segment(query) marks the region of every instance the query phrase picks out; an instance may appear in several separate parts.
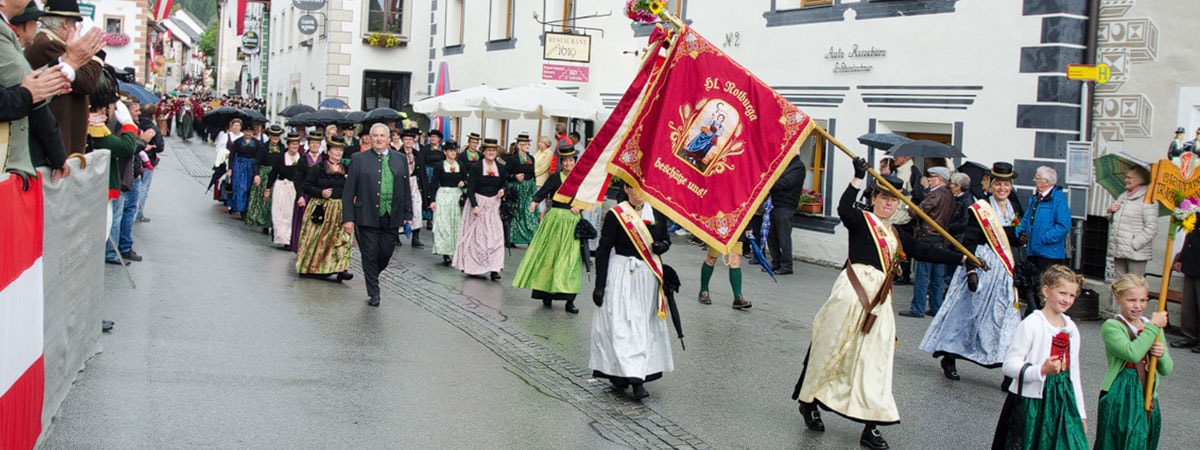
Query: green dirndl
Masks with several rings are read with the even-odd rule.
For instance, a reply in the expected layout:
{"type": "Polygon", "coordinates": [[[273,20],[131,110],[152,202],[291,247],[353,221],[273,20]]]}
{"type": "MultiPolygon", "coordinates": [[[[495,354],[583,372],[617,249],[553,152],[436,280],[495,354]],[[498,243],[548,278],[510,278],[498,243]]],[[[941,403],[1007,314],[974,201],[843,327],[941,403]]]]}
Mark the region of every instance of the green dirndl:
{"type": "Polygon", "coordinates": [[[193,134],[193,128],[194,118],[190,113],[184,112],[180,118],[177,132],[179,137],[184,140],[190,140],[193,134]]]}
{"type": "Polygon", "coordinates": [[[514,215],[510,222],[511,231],[510,240],[512,244],[530,244],[539,228],[539,220],[537,211],[529,212],[527,206],[533,201],[533,197],[538,188],[534,179],[528,179],[520,182],[510,183],[509,187],[517,196],[517,201],[513,211],[514,215]]]}
{"type": "Polygon", "coordinates": [[[564,208],[551,208],[544,217],[517,270],[513,284],[515,288],[535,290],[535,298],[552,299],[571,298],[580,292],[582,279],[582,257],[579,240],[575,238],[575,228],[581,217],[564,208]],[[567,294],[564,296],[554,296],[545,294],[567,294]]]}
{"type": "Polygon", "coordinates": [[[258,175],[261,182],[257,185],[252,185],[244,221],[248,226],[269,228],[272,224],[271,215],[271,200],[264,197],[268,182],[268,177],[272,169],[270,166],[261,166],[258,175]]]}
{"type": "Polygon", "coordinates": [[[1099,404],[1095,449],[1119,449],[1138,450],[1158,448],[1161,426],[1161,415],[1157,398],[1154,399],[1152,411],[1148,419],[1144,406],[1144,396],[1143,383],[1139,378],[1135,369],[1126,367],[1119,372],[1106,393],[1102,393],[1099,404]]]}
{"type": "Polygon", "coordinates": [[[433,215],[433,253],[439,255],[454,256],[461,223],[463,208],[459,203],[463,193],[461,188],[453,187],[441,187],[436,191],[435,200],[437,207],[433,215]]]}
{"type": "MultiPolygon", "coordinates": [[[[1069,372],[1064,371],[1054,375],[1048,376],[1043,386],[1043,398],[1031,398],[1010,394],[1002,413],[1001,424],[1008,424],[1006,436],[996,436],[1004,439],[1002,447],[1006,449],[1084,450],[1088,448],[1086,435],[1077,405],[1069,372]]],[[[993,448],[997,448],[999,442],[994,442],[993,448]]]]}
{"type": "Polygon", "coordinates": [[[353,236],[345,233],[342,224],[342,199],[313,198],[308,203],[304,214],[296,265],[296,271],[300,274],[317,274],[324,275],[347,271],[351,261],[353,236]],[[313,223],[312,215],[317,205],[323,205],[325,220],[320,224],[313,223]]]}

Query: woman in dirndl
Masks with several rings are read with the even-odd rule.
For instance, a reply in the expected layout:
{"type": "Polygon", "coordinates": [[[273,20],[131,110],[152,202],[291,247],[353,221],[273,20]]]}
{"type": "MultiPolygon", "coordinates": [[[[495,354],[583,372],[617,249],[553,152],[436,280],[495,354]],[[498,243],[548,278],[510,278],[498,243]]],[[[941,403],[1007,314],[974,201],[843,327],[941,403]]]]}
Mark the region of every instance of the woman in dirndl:
{"type": "Polygon", "coordinates": [[[984,272],[959,268],[955,273],[945,296],[946,302],[938,312],[919,347],[939,359],[945,377],[951,380],[959,380],[955,359],[963,359],[986,368],[1001,368],[1012,335],[1022,319],[1013,277],[1015,263],[1011,243],[1017,242],[1014,223],[1019,216],[1019,203],[1009,200],[1012,190],[1012,181],[1016,174],[1009,163],[996,162],[991,169],[991,196],[977,201],[968,207],[969,221],[963,244],[988,265],[998,269],[984,272]]]}
{"type": "Polygon", "coordinates": [[[323,134],[318,130],[312,130],[307,133],[307,143],[300,159],[299,177],[297,181],[297,199],[295,203],[291,224],[291,240],[289,248],[294,252],[299,252],[299,241],[303,226],[307,203],[312,198],[301,188],[310,168],[317,166],[322,161],[323,134]]]}
{"type": "Polygon", "coordinates": [[[507,159],[507,168],[512,178],[509,183],[507,191],[509,195],[516,196],[516,201],[512,212],[513,216],[510,222],[510,245],[530,245],[539,226],[539,221],[537,211],[526,210],[525,206],[531,202],[538,188],[536,184],[534,159],[530,154],[530,137],[524,133],[517,136],[517,151],[507,159]]]}
{"type": "Polygon", "coordinates": [[[290,247],[293,216],[297,201],[297,184],[303,181],[303,156],[300,152],[300,136],[295,132],[287,134],[286,143],[286,152],[280,157],[274,160],[274,166],[268,175],[267,190],[265,194],[271,196],[271,209],[273,228],[273,243],[286,248],[290,247]]]}
{"type": "Polygon", "coordinates": [[[441,146],[445,159],[433,165],[431,187],[436,190],[432,196],[427,196],[426,202],[433,213],[433,253],[442,256],[442,264],[447,266],[451,264],[457,242],[463,211],[460,204],[466,186],[464,169],[457,159],[458,145],[455,140],[447,140],[441,146]]]}
{"type": "Polygon", "coordinates": [[[424,204],[425,193],[429,191],[427,179],[424,172],[424,157],[416,142],[419,135],[418,129],[413,128],[401,131],[401,146],[397,152],[405,154],[408,166],[408,173],[409,187],[413,209],[413,213],[409,230],[410,234],[410,245],[414,248],[424,248],[424,244],[420,239],[420,232],[424,227],[424,221],[420,205],[424,204]]]}
{"type": "Polygon", "coordinates": [[[254,176],[254,170],[260,142],[250,131],[243,134],[232,143],[230,150],[229,176],[231,181],[232,193],[226,200],[226,204],[231,213],[239,213],[241,218],[245,219],[254,176]]]}
{"type": "Polygon", "coordinates": [[[296,270],[302,277],[325,278],[335,274],[338,281],[349,280],[353,276],[347,271],[351,260],[353,235],[344,232],[341,219],[343,206],[342,195],[346,179],[346,170],[341,160],[346,143],[342,137],[335,137],[326,141],[326,151],[319,163],[307,171],[303,189],[312,199],[307,203],[296,266],[296,270]]]}
{"type": "Polygon", "coordinates": [[[464,207],[461,220],[460,233],[456,246],[456,251],[452,259],[452,266],[471,276],[481,276],[488,273],[492,281],[500,280],[504,262],[504,244],[503,227],[500,216],[500,205],[505,194],[504,187],[508,176],[504,165],[498,163],[498,144],[496,139],[484,139],[482,160],[468,167],[467,186],[467,203],[464,207]]]}
{"type": "Polygon", "coordinates": [[[530,214],[535,214],[538,206],[544,201],[550,200],[551,207],[542,220],[517,270],[513,286],[522,289],[532,289],[532,298],[541,299],[546,307],[556,300],[566,301],[565,310],[573,315],[579,313],[574,301],[581,288],[582,265],[581,241],[575,237],[575,230],[580,220],[580,209],[569,202],[554,201],[554,196],[576,163],[576,150],[570,146],[564,146],[559,149],[558,157],[563,171],[550,177],[545,183],[525,204],[530,214]]]}
{"type": "Polygon", "coordinates": [[[596,263],[597,279],[592,299],[598,308],[593,317],[589,365],[594,377],[608,379],[618,391],[632,386],[631,397],[638,401],[648,396],[643,383],[655,380],[674,369],[667,320],[667,308],[662,286],[663,264],[659,256],[671,247],[665,217],[655,212],[640,196],[632,186],[623,186],[628,199],[606,213],[600,232],[596,263]]]}
{"type": "MultiPolygon", "coordinates": [[[[848,230],[848,262],[835,281],[828,299],[814,318],[809,350],[792,397],[800,402],[799,409],[809,430],[821,432],[825,429],[818,406],[865,425],[859,443],[870,449],[888,449],[888,444],[877,427],[899,423],[899,414],[892,391],[893,366],[896,332],[892,303],[892,281],[904,256],[924,261],[946,264],[962,264],[967,258],[934,245],[924,244],[907,233],[899,231],[887,221],[896,211],[901,201],[873,177],[869,186],[872,191],[872,211],[861,211],[854,206],[870,164],[861,157],[854,160],[855,176],[841,198],[837,210],[842,223],[848,230]]],[[[902,190],[905,182],[894,175],[885,175],[885,179],[897,192],[902,190]]]]}
{"type": "Polygon", "coordinates": [[[252,172],[254,173],[253,184],[248,202],[245,222],[247,226],[263,228],[265,234],[272,225],[272,213],[271,198],[266,193],[270,186],[269,182],[270,174],[276,161],[286,151],[281,140],[284,129],[278,125],[271,125],[265,130],[269,140],[264,144],[259,146],[252,172]]]}

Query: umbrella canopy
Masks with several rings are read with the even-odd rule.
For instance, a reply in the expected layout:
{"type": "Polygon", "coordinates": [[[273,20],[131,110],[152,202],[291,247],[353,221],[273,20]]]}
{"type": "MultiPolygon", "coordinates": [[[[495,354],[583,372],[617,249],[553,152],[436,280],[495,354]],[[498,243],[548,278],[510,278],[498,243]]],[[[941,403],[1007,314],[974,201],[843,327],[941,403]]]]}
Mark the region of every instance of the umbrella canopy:
{"type": "Polygon", "coordinates": [[[354,111],[346,114],[346,121],[353,125],[361,123],[366,119],[367,113],[362,111],[354,111]]]}
{"type": "Polygon", "coordinates": [[[948,144],[927,140],[919,140],[911,142],[894,145],[887,153],[888,156],[923,157],[946,158],[965,158],[964,154],[956,148],[948,144]]]}
{"type": "Polygon", "coordinates": [[[974,161],[967,161],[958,167],[955,171],[968,175],[971,181],[970,186],[970,192],[978,199],[984,198],[985,194],[982,183],[983,176],[990,173],[990,168],[974,161]]]}
{"type": "Polygon", "coordinates": [[[468,105],[477,107],[486,111],[502,111],[507,110],[523,112],[527,119],[543,119],[556,117],[580,118],[590,120],[596,120],[599,108],[561,90],[544,84],[538,84],[529,86],[507,89],[491,95],[482,95],[468,99],[468,105]]]}
{"type": "Polygon", "coordinates": [[[891,133],[867,133],[857,138],[860,143],[867,146],[883,150],[888,150],[897,145],[915,141],[913,139],[891,133]]]}
{"type": "Polygon", "coordinates": [[[264,115],[255,110],[247,108],[243,108],[239,110],[240,117],[244,120],[252,122],[261,123],[268,123],[269,121],[264,115]]]}
{"type": "Polygon", "coordinates": [[[299,127],[308,126],[308,120],[312,113],[308,112],[309,113],[300,113],[296,115],[289,118],[290,119],[284,124],[291,127],[299,127]]]}
{"type": "Polygon", "coordinates": [[[308,114],[306,125],[315,125],[324,126],[330,124],[335,124],[345,122],[345,116],[340,111],[324,109],[308,114]]]}
{"type": "Polygon", "coordinates": [[[393,109],[385,107],[380,107],[366,113],[363,123],[365,124],[369,123],[392,122],[404,120],[405,117],[399,112],[393,109]]]}
{"type": "Polygon", "coordinates": [[[1105,154],[1094,160],[1094,167],[1097,183],[1107,191],[1114,198],[1118,198],[1125,193],[1124,178],[1127,172],[1136,166],[1149,171],[1150,164],[1123,152],[1105,154]]]}
{"type": "Polygon", "coordinates": [[[225,129],[232,118],[242,118],[241,112],[235,108],[226,106],[217,108],[207,112],[202,117],[202,121],[206,126],[213,127],[220,129],[225,129]]]}
{"type": "Polygon", "coordinates": [[[344,110],[349,109],[349,105],[344,101],[340,99],[336,98],[326,98],[319,103],[318,107],[322,109],[333,109],[344,110]]]}
{"type": "Polygon", "coordinates": [[[298,114],[315,112],[315,108],[307,105],[301,104],[295,104],[286,107],[278,113],[281,116],[290,118],[298,114]]]}
{"type": "Polygon", "coordinates": [[[146,89],[142,86],[134,83],[120,82],[118,84],[119,89],[128,93],[141,104],[144,105],[158,103],[161,99],[156,95],[146,89]]]}
{"type": "Polygon", "coordinates": [[[494,104],[500,91],[485,85],[478,86],[418,101],[412,105],[413,111],[431,116],[462,117],[474,116],[483,118],[498,119],[515,119],[522,116],[521,111],[476,106],[494,104]]]}

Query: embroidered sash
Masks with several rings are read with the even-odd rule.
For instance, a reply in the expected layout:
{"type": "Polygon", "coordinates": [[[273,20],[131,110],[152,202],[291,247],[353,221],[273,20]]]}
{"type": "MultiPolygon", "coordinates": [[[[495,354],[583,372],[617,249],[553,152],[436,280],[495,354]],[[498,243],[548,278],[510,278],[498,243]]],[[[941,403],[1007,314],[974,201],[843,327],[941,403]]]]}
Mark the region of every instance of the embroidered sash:
{"type": "Polygon", "coordinates": [[[657,315],[662,320],[666,320],[667,310],[667,303],[662,289],[663,281],[662,263],[659,255],[655,255],[651,250],[653,238],[642,219],[640,212],[625,201],[611,209],[621,223],[623,229],[643,260],[659,280],[659,289],[657,315]]]}
{"type": "Polygon", "coordinates": [[[1014,260],[1009,241],[1003,228],[1003,224],[990,204],[984,200],[978,200],[969,207],[981,226],[982,230],[987,238],[989,247],[996,253],[1010,276],[1014,274],[1014,260]]]}
{"type": "Polygon", "coordinates": [[[880,222],[873,214],[864,211],[863,213],[876,246],[882,269],[888,274],[893,262],[893,253],[887,240],[888,232],[887,226],[880,222]]]}

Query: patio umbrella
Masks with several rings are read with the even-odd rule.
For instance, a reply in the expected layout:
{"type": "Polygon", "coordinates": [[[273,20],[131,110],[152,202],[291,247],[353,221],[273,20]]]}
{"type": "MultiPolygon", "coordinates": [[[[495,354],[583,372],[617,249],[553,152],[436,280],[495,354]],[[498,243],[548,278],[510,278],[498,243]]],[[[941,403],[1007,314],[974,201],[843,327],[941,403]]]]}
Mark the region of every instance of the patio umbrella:
{"type": "Polygon", "coordinates": [[[318,108],[325,109],[331,109],[344,110],[349,109],[349,105],[344,101],[340,99],[336,98],[326,98],[319,103],[318,108]]]}
{"type": "Polygon", "coordinates": [[[302,104],[294,104],[286,107],[278,113],[281,116],[290,118],[297,115],[302,113],[306,113],[315,112],[314,108],[310,106],[302,104]]]}
{"type": "Polygon", "coordinates": [[[418,101],[412,105],[413,111],[433,116],[465,117],[470,116],[481,110],[479,106],[483,101],[482,97],[493,97],[498,94],[500,90],[483,85],[474,87],[418,101]]]}
{"type": "Polygon", "coordinates": [[[118,85],[120,90],[123,90],[127,92],[141,104],[144,105],[158,103],[161,99],[156,95],[147,90],[142,86],[135,83],[119,82],[118,85]]]}
{"type": "Polygon", "coordinates": [[[214,109],[203,114],[201,119],[206,127],[214,127],[220,129],[225,129],[232,118],[242,118],[241,112],[235,108],[226,106],[214,109]]]}
{"type": "Polygon", "coordinates": [[[239,110],[240,116],[245,120],[252,122],[259,123],[268,123],[269,121],[264,115],[255,110],[247,108],[243,108],[239,110]]]}
{"type": "Polygon", "coordinates": [[[1123,152],[1105,154],[1095,159],[1093,163],[1096,177],[1096,182],[1108,192],[1114,199],[1119,197],[1126,192],[1124,181],[1125,174],[1131,169],[1138,167],[1149,171],[1150,164],[1123,152]]]}
{"type": "Polygon", "coordinates": [[[913,139],[891,133],[867,133],[857,138],[860,143],[867,146],[886,151],[896,145],[913,142],[913,139]]]}
{"type": "Polygon", "coordinates": [[[305,113],[300,113],[296,115],[289,118],[290,119],[284,124],[291,127],[299,127],[308,126],[308,120],[312,113],[310,111],[305,113]]]}
{"type": "Polygon", "coordinates": [[[945,158],[965,158],[964,154],[956,148],[948,144],[927,140],[919,140],[911,142],[894,145],[887,153],[888,156],[924,157],[945,158]]]}
{"type": "Polygon", "coordinates": [[[525,118],[538,120],[537,136],[541,135],[542,121],[556,117],[578,118],[588,120],[596,120],[599,112],[598,107],[554,87],[543,84],[532,85],[507,89],[491,96],[480,96],[476,105],[483,110],[493,110],[502,111],[509,110],[522,112],[525,118]]]}

